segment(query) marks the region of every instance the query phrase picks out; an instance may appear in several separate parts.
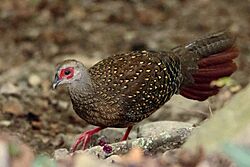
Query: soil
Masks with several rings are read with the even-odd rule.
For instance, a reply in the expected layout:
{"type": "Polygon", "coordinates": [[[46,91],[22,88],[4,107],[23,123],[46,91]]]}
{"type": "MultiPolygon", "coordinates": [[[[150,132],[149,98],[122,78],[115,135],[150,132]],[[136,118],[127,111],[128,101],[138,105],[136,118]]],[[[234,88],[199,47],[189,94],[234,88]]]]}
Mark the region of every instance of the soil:
{"type": "MultiPolygon", "coordinates": [[[[56,91],[51,90],[51,85],[56,64],[62,60],[76,58],[88,66],[112,54],[134,50],[148,49],[153,50],[167,50],[178,45],[191,41],[198,37],[223,29],[230,29],[238,35],[237,44],[241,52],[240,56],[237,61],[239,67],[237,72],[233,75],[233,84],[223,89],[217,96],[202,104],[209,104],[213,111],[221,106],[236,92],[249,83],[250,59],[250,4],[248,0],[223,0],[219,1],[203,0],[174,0],[170,1],[158,0],[132,0],[108,1],[90,0],[78,1],[56,0],[52,1],[48,0],[2,0],[0,4],[0,32],[1,36],[0,43],[0,127],[1,131],[17,136],[26,143],[37,153],[46,153],[51,154],[55,149],[69,146],[77,135],[88,125],[73,112],[67,92],[62,88],[56,91]]],[[[176,102],[172,102],[163,107],[165,115],[164,119],[197,123],[209,117],[210,113],[209,109],[204,107],[197,110],[191,107],[187,108],[178,108],[178,113],[172,106],[176,102]]],[[[147,119],[151,121],[160,120],[163,111],[147,119]]],[[[187,99],[184,103],[190,103],[187,99]]]]}

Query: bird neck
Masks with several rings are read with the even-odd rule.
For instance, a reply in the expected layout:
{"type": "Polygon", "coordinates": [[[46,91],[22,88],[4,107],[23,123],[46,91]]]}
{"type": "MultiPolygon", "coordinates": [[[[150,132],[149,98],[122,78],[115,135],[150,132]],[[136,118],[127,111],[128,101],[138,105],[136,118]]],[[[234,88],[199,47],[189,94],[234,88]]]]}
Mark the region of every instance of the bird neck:
{"type": "Polygon", "coordinates": [[[82,71],[78,79],[75,80],[75,81],[68,85],[68,89],[70,92],[75,94],[75,95],[79,94],[84,95],[84,94],[88,95],[94,93],[92,82],[91,78],[87,70],[83,70],[85,71],[82,71]]]}

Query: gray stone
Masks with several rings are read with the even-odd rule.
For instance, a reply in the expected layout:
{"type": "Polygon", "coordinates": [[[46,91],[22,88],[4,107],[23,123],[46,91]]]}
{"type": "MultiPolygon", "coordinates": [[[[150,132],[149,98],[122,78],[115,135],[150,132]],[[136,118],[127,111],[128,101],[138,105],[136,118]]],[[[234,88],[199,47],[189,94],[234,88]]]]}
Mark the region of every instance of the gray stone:
{"type": "Polygon", "coordinates": [[[34,74],[31,74],[28,79],[28,83],[32,86],[35,87],[41,84],[41,79],[38,75],[34,74]]]}
{"type": "Polygon", "coordinates": [[[26,112],[24,110],[23,104],[16,98],[10,98],[4,103],[3,104],[2,109],[4,113],[9,113],[13,114],[17,116],[21,116],[26,114],[26,112]]]}
{"type": "Polygon", "coordinates": [[[68,109],[69,105],[69,102],[60,100],[58,102],[58,107],[63,110],[64,110],[68,109]]]}
{"type": "Polygon", "coordinates": [[[0,94],[9,95],[20,95],[20,89],[16,86],[11,83],[7,83],[3,85],[0,89],[0,94]]]}
{"type": "Polygon", "coordinates": [[[171,121],[159,121],[157,122],[153,122],[142,125],[139,127],[138,128],[137,133],[138,131],[137,136],[138,138],[143,137],[151,137],[156,136],[162,133],[170,133],[179,129],[186,128],[191,128],[192,126],[192,124],[183,122],[171,121]]]}
{"type": "Polygon", "coordinates": [[[12,123],[12,121],[6,120],[2,120],[1,122],[0,120],[0,125],[3,126],[7,127],[11,125],[12,123]]]}
{"type": "Polygon", "coordinates": [[[54,151],[54,157],[56,160],[65,159],[68,155],[69,157],[69,151],[65,148],[61,148],[54,151]]]}

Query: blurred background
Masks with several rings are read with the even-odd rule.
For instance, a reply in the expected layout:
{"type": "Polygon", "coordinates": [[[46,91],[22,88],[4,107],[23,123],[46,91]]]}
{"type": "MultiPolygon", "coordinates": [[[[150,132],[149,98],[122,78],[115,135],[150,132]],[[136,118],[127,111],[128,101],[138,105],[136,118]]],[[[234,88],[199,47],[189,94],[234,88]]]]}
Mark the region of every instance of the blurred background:
{"type": "Polygon", "coordinates": [[[238,35],[237,44],[240,49],[241,54],[237,61],[239,68],[227,85],[217,96],[201,103],[176,96],[156,113],[143,122],[163,120],[170,120],[183,121],[197,124],[209,117],[213,111],[222,107],[225,102],[249,83],[250,75],[250,0],[222,0],[218,1],[206,0],[121,0],[117,1],[113,0],[21,0],[1,0],[0,9],[0,131],[17,136],[31,147],[37,153],[45,152],[49,153],[58,148],[70,146],[77,134],[81,133],[87,125],[84,121],[79,119],[73,111],[66,91],[62,88],[55,92],[51,90],[51,82],[53,78],[56,64],[62,60],[75,58],[83,62],[86,66],[90,66],[102,59],[116,53],[145,49],[156,50],[167,50],[178,45],[189,42],[204,35],[224,29],[229,29],[238,35]]]}

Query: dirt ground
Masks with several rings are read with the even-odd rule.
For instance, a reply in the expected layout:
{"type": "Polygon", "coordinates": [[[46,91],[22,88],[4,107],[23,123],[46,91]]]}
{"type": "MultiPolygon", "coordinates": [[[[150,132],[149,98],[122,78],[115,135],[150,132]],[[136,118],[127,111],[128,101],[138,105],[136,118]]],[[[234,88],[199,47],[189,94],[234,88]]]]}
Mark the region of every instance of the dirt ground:
{"type": "MultiPolygon", "coordinates": [[[[56,64],[62,60],[75,58],[90,66],[99,60],[116,53],[134,50],[148,49],[155,50],[167,50],[177,45],[183,44],[196,38],[222,29],[230,29],[238,34],[237,44],[240,49],[241,55],[237,61],[239,69],[233,76],[234,82],[233,86],[227,87],[216,96],[208,101],[213,110],[221,107],[234,93],[249,83],[250,59],[250,0],[224,0],[219,1],[205,0],[173,0],[169,1],[161,0],[126,0],[114,1],[86,0],[82,1],[72,0],[1,0],[0,7],[0,32],[1,36],[0,43],[0,131],[9,133],[18,137],[38,153],[46,153],[51,154],[55,149],[70,146],[77,134],[81,133],[87,124],[74,113],[65,90],[61,89],[55,92],[50,88],[56,64]]],[[[165,114],[164,119],[199,123],[209,116],[209,109],[192,110],[192,108],[179,108],[180,112],[175,112],[171,106],[174,102],[164,106],[165,114]]],[[[156,121],[163,117],[159,114],[151,117],[148,121],[156,121]]],[[[186,103],[191,102],[186,99],[186,103]]]]}

